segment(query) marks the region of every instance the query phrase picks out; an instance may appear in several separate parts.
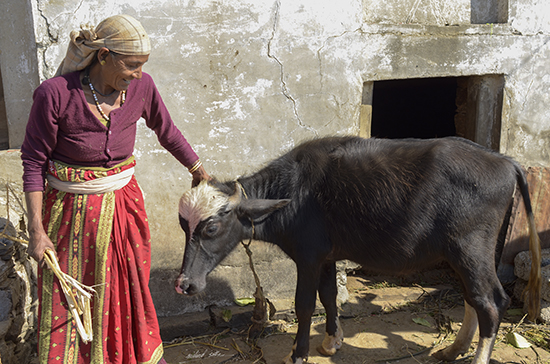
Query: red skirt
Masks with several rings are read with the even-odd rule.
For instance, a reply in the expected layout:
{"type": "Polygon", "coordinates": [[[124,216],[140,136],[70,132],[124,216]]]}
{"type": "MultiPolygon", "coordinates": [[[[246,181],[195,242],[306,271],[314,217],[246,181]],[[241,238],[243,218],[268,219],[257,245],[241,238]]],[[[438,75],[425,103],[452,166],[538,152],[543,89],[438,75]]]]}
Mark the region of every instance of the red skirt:
{"type": "MultiPolygon", "coordinates": [[[[40,304],[39,313],[39,357],[41,363],[110,363],[114,364],[157,363],[162,359],[163,351],[156,314],[148,286],[150,270],[150,234],[142,194],[134,176],[131,181],[120,190],[97,195],[73,194],[47,188],[44,204],[44,227],[55,245],[61,270],[88,286],[94,286],[96,293],[92,301],[92,315],[93,339],[91,343],[85,344],[81,341],[58,280],[50,269],[39,270],[38,287],[40,304]]],[[[80,181],[97,178],[122,171],[133,166],[134,162],[126,166],[102,172],[74,168],[56,163],[50,173],[65,181],[80,181]]]]}

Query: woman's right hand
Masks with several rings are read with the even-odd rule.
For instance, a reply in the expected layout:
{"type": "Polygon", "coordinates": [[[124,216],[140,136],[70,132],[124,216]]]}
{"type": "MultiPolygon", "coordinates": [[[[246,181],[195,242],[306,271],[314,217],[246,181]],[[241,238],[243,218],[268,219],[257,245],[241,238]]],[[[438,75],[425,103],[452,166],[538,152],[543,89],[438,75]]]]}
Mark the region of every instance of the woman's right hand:
{"type": "Polygon", "coordinates": [[[27,206],[28,220],[29,243],[27,250],[27,254],[38,262],[39,265],[43,268],[47,267],[44,260],[44,254],[47,248],[56,252],[55,246],[46,233],[42,223],[42,207],[43,191],[33,191],[31,192],[26,192],[25,197],[27,206]]]}
{"type": "Polygon", "coordinates": [[[44,260],[44,254],[47,249],[51,249],[55,254],[55,246],[47,235],[43,229],[41,232],[36,232],[30,233],[29,244],[28,243],[27,253],[31,258],[35,259],[42,268],[46,268],[47,266],[44,260]]]}

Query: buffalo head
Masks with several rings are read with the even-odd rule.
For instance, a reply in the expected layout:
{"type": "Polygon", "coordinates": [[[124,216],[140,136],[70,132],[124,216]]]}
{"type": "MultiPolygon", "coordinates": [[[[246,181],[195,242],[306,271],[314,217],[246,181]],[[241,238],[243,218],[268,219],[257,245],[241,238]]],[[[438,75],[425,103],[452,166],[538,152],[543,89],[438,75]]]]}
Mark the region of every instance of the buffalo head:
{"type": "Polygon", "coordinates": [[[181,198],[179,204],[179,218],[180,224],[186,235],[186,241],[183,261],[180,273],[175,283],[175,288],[178,293],[192,295],[200,292],[206,287],[206,276],[236,247],[239,242],[252,236],[252,225],[256,222],[262,221],[274,211],[287,204],[290,200],[249,199],[243,196],[243,190],[240,184],[236,182],[232,193],[223,192],[222,189],[228,190],[225,185],[217,185],[212,182],[203,181],[196,187],[186,192],[181,198]]]}

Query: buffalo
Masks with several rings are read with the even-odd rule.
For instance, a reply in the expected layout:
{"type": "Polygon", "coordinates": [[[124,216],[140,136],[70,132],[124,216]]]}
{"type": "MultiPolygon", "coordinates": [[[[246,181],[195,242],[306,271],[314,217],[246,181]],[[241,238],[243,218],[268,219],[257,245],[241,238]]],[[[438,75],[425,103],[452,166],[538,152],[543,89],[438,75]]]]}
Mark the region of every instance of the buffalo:
{"type": "Polygon", "coordinates": [[[501,320],[510,302],[496,274],[496,249],[498,238],[518,185],[528,214],[531,253],[533,258],[531,277],[528,283],[530,318],[536,318],[540,305],[540,242],[536,230],[524,172],[519,164],[510,158],[458,137],[394,140],[345,136],[332,136],[304,142],[251,175],[223,183],[218,181],[204,182],[184,193],[179,202],[179,222],[187,236],[181,272],[175,283],[177,292],[189,295],[197,294],[205,288],[207,275],[243,240],[250,238],[276,244],[297,264],[297,281],[295,308],[299,325],[294,345],[283,363],[303,363],[308,357],[310,324],[317,294],[326,311],[326,335],[318,351],[325,355],[332,355],[342,346],[343,336],[337,313],[336,261],[347,259],[358,263],[369,270],[385,273],[404,274],[445,262],[455,271],[463,291],[465,310],[463,323],[453,344],[432,354],[439,360],[451,361],[467,351],[479,324],[479,341],[473,364],[488,364],[501,320]]]}

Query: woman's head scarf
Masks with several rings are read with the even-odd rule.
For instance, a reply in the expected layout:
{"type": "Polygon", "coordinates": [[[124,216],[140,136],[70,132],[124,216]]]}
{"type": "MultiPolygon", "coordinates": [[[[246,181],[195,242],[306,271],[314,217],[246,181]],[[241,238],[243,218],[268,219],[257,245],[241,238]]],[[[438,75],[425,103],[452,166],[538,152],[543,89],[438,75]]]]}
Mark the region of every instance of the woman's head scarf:
{"type": "Polygon", "coordinates": [[[114,52],[125,55],[147,55],[151,52],[150,40],[141,23],[134,18],[128,15],[115,15],[104,20],[95,28],[83,25],[81,25],[81,31],[72,31],[70,34],[70,41],[65,58],[60,65],[56,73],[56,76],[65,74],[83,69],[92,63],[96,51],[103,47],[105,47],[114,52]]]}

